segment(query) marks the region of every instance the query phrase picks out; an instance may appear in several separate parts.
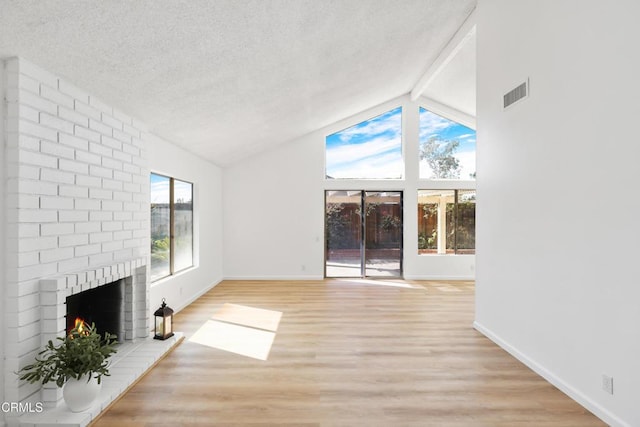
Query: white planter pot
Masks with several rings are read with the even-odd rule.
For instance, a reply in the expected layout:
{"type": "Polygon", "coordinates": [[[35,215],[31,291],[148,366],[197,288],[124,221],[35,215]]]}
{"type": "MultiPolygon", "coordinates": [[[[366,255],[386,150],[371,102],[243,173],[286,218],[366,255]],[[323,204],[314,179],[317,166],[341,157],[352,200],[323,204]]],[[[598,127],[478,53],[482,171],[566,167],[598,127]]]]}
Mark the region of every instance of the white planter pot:
{"type": "Polygon", "coordinates": [[[71,378],[64,384],[63,391],[63,397],[66,404],[72,412],[81,412],[91,407],[101,389],[101,384],[99,384],[95,378],[91,378],[91,380],[87,381],[86,375],[79,379],[80,380],[71,378]]]}

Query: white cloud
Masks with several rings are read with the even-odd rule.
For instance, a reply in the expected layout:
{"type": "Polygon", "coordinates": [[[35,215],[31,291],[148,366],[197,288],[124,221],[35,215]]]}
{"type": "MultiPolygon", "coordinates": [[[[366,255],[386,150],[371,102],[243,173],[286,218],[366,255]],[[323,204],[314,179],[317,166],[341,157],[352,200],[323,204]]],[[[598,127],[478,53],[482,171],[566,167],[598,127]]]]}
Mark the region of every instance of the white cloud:
{"type": "Polygon", "coordinates": [[[341,168],[342,165],[347,165],[357,160],[362,159],[373,163],[377,161],[376,157],[392,150],[399,154],[401,145],[400,138],[398,137],[391,139],[384,137],[378,137],[364,143],[344,145],[327,149],[326,154],[327,165],[330,170],[327,172],[331,175],[332,170],[341,168]]]}
{"type": "Polygon", "coordinates": [[[339,132],[338,135],[341,141],[348,142],[355,138],[359,138],[372,137],[384,133],[393,132],[394,137],[400,135],[401,131],[401,115],[399,112],[391,116],[382,119],[380,118],[376,118],[372,119],[362,126],[357,125],[339,132]]]}

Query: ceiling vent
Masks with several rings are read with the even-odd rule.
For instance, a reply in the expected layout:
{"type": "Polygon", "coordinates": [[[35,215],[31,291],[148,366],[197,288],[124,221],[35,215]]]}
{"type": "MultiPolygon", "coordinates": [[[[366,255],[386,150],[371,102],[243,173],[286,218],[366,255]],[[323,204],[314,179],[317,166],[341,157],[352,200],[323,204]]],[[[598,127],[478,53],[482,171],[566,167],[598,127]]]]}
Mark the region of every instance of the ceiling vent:
{"type": "Polygon", "coordinates": [[[503,100],[503,108],[505,109],[517,102],[528,97],[529,93],[529,79],[504,95],[503,100]]]}

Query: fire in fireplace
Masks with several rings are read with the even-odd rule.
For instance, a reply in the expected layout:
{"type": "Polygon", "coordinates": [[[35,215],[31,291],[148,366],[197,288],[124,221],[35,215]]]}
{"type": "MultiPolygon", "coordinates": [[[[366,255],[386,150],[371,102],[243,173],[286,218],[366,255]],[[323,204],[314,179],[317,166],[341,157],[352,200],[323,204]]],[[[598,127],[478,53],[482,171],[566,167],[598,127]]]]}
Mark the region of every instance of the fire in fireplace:
{"type": "Polygon", "coordinates": [[[118,341],[122,342],[124,338],[124,278],[117,281],[72,295],[66,298],[66,330],[67,334],[76,326],[79,318],[81,323],[83,321],[88,325],[95,324],[97,331],[103,335],[107,332],[118,337],[118,341]]]}

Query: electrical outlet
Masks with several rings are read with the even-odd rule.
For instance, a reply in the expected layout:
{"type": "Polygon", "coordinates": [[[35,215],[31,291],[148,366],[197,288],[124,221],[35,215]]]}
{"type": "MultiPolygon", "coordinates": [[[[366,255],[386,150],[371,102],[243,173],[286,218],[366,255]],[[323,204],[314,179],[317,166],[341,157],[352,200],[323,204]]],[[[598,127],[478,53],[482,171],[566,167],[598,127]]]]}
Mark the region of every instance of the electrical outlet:
{"type": "Polygon", "coordinates": [[[606,392],[610,394],[613,394],[613,378],[604,374],[602,376],[602,389],[606,392]]]}

